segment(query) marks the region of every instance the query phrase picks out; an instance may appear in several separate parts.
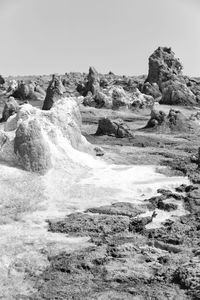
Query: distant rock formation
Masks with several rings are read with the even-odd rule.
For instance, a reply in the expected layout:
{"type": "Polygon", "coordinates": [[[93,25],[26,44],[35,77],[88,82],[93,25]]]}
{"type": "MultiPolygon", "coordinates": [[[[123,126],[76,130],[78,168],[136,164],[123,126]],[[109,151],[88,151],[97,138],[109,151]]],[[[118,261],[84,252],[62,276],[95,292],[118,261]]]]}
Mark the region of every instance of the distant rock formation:
{"type": "Polygon", "coordinates": [[[149,58],[149,69],[148,76],[146,80],[147,82],[152,83],[157,83],[160,88],[162,83],[169,80],[174,78],[177,76],[182,75],[182,69],[183,69],[182,65],[179,60],[175,56],[174,52],[170,48],[164,47],[158,47],[149,58]]]}
{"type": "Polygon", "coordinates": [[[17,99],[25,101],[26,100],[30,100],[43,101],[45,97],[46,94],[43,88],[38,85],[37,83],[33,82],[27,83],[22,80],[23,81],[18,82],[14,80],[12,80],[8,86],[7,95],[11,95],[17,99]]]}
{"type": "Polygon", "coordinates": [[[100,78],[98,73],[94,67],[90,67],[89,70],[89,72],[87,78],[86,89],[88,93],[90,91],[94,96],[98,90],[99,92],[100,86],[100,78]]]}
{"type": "Polygon", "coordinates": [[[6,102],[3,109],[2,118],[1,117],[0,122],[4,122],[8,120],[9,117],[17,112],[19,108],[19,106],[17,102],[14,98],[15,97],[9,97],[9,98],[6,102]]]}
{"type": "Polygon", "coordinates": [[[114,87],[112,90],[112,108],[114,109],[118,109],[120,107],[127,107],[127,108],[131,106],[132,100],[130,96],[126,93],[122,87],[114,87]]]}
{"type": "Polygon", "coordinates": [[[150,95],[147,95],[142,93],[136,88],[134,92],[133,91],[132,96],[131,107],[133,108],[137,108],[141,109],[146,108],[152,108],[155,102],[154,98],[150,95]]]}
{"type": "Polygon", "coordinates": [[[121,120],[117,119],[118,120],[111,120],[108,118],[101,118],[98,123],[98,127],[96,133],[96,135],[113,135],[118,138],[131,137],[133,137],[129,127],[121,120]]]}
{"type": "Polygon", "coordinates": [[[54,103],[59,99],[60,99],[63,94],[65,90],[60,77],[54,74],[52,75],[52,79],[49,84],[47,90],[43,105],[42,110],[50,110],[54,103]]]}
{"type": "Polygon", "coordinates": [[[31,106],[30,104],[25,104],[20,107],[17,113],[9,118],[5,124],[5,131],[1,130],[0,133],[0,159],[22,167],[26,170],[42,174],[44,174],[52,167],[59,164],[62,165],[64,160],[76,163],[76,159],[79,155],[75,152],[76,150],[93,153],[93,148],[81,134],[80,126],[81,122],[81,117],[78,105],[75,99],[70,97],[60,99],[54,104],[51,110],[47,111],[43,111],[31,106]]]}
{"type": "MultiPolygon", "coordinates": [[[[183,67],[178,58],[176,58],[174,53],[170,48],[164,47],[160,47],[153,52],[153,53],[149,58],[149,70],[148,75],[146,81],[152,85],[156,83],[158,86],[162,94],[162,97],[160,102],[161,104],[178,105],[197,105],[196,97],[192,91],[188,87],[185,79],[182,73],[183,67]]],[[[143,88],[145,90],[145,84],[143,88]]]]}
{"type": "Polygon", "coordinates": [[[0,76],[0,85],[1,85],[5,84],[5,80],[1,74],[0,76]]]}
{"type": "Polygon", "coordinates": [[[162,97],[159,103],[161,104],[174,105],[181,105],[185,106],[190,105],[195,105],[197,104],[195,95],[192,92],[187,86],[187,85],[177,80],[170,80],[162,84],[162,97]]]}
{"type": "Polygon", "coordinates": [[[179,132],[183,132],[185,133],[190,132],[194,130],[195,131],[200,128],[193,122],[189,119],[184,116],[181,112],[177,110],[171,109],[168,115],[167,115],[162,111],[160,111],[152,110],[150,119],[147,124],[145,128],[147,129],[151,129],[158,132],[162,133],[179,132]]]}

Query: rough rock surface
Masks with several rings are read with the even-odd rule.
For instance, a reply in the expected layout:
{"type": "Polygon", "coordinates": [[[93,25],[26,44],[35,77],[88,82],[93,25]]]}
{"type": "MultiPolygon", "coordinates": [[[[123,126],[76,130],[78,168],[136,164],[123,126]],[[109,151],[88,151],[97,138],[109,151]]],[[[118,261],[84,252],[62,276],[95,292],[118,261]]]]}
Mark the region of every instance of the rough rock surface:
{"type": "Polygon", "coordinates": [[[174,52],[170,48],[164,47],[160,47],[155,50],[153,54],[149,58],[149,72],[146,81],[152,84],[157,83],[162,94],[162,98],[160,102],[161,104],[178,105],[193,105],[197,104],[196,97],[192,90],[187,86],[186,81],[182,73],[182,65],[179,60],[175,56],[174,52]]]}
{"type": "Polygon", "coordinates": [[[132,100],[131,107],[143,109],[141,108],[149,108],[153,107],[154,103],[155,102],[153,97],[151,95],[147,95],[142,93],[136,88],[132,95],[132,100]]]}
{"type": "Polygon", "coordinates": [[[94,96],[99,89],[100,87],[100,79],[98,73],[94,67],[90,67],[89,70],[89,72],[87,78],[86,88],[87,92],[90,91],[94,96]]]}
{"type": "Polygon", "coordinates": [[[47,142],[45,141],[41,131],[42,131],[39,122],[35,119],[29,120],[20,124],[17,129],[14,141],[14,151],[19,158],[20,162],[26,170],[35,172],[40,173],[44,173],[50,169],[51,163],[50,148],[47,142]]]}
{"type": "Polygon", "coordinates": [[[162,111],[155,111],[154,108],[151,112],[151,116],[145,128],[150,128],[159,132],[167,133],[174,132],[190,132],[194,131],[198,129],[198,126],[193,122],[184,116],[180,111],[171,109],[168,115],[167,115],[162,111]]]}
{"type": "Polygon", "coordinates": [[[51,80],[47,89],[46,96],[44,100],[43,106],[42,109],[45,110],[50,110],[53,105],[56,101],[60,99],[64,92],[64,87],[63,85],[60,77],[55,75],[52,76],[52,80],[51,80]]]}
{"type": "Polygon", "coordinates": [[[32,100],[43,101],[45,97],[46,94],[43,88],[36,83],[32,81],[32,82],[27,83],[23,81],[17,82],[13,81],[9,86],[7,92],[8,95],[12,95],[13,96],[17,99],[22,100],[32,100]]]}
{"type": "Polygon", "coordinates": [[[19,106],[17,102],[14,98],[15,97],[9,97],[9,98],[6,102],[4,106],[4,107],[1,120],[0,121],[2,122],[7,121],[9,117],[17,112],[19,108],[19,106]]]}
{"type": "Polygon", "coordinates": [[[120,107],[130,107],[132,100],[130,96],[126,93],[122,87],[114,87],[112,90],[112,108],[114,109],[118,109],[120,107]]]}
{"type": "Polygon", "coordinates": [[[128,137],[132,137],[132,132],[131,134],[130,130],[126,124],[121,120],[111,120],[108,118],[101,118],[98,123],[98,127],[96,133],[96,135],[114,135],[114,136],[119,138],[128,137]]]}
{"type": "Polygon", "coordinates": [[[160,98],[162,94],[161,93],[160,91],[157,83],[152,83],[152,84],[148,82],[145,82],[141,89],[141,92],[147,95],[149,95],[153,97],[155,99],[156,99],[160,98]]]}
{"type": "Polygon", "coordinates": [[[176,58],[174,52],[170,49],[172,48],[162,47],[158,47],[149,58],[149,69],[148,76],[146,81],[150,83],[157,83],[160,88],[162,83],[182,74],[182,65],[179,60],[179,59],[176,58]]]}
{"type": "Polygon", "coordinates": [[[177,80],[171,80],[162,84],[162,97],[159,103],[161,104],[176,105],[186,105],[184,106],[191,105],[196,105],[196,98],[195,96],[187,86],[183,83],[177,80]]]}
{"type": "MultiPolygon", "coordinates": [[[[28,104],[22,105],[17,113],[12,120],[12,124],[6,125],[7,130],[2,132],[2,141],[0,145],[0,159],[8,161],[21,166],[26,170],[44,174],[50,167],[56,163],[59,163],[59,156],[65,156],[61,159],[67,159],[69,155],[67,149],[70,147],[79,150],[92,153],[92,147],[81,134],[80,126],[81,122],[81,117],[78,104],[74,98],[62,98],[56,102],[50,111],[43,111],[33,107],[28,104]]],[[[70,158],[68,159],[72,160],[75,158],[70,158]]]]}

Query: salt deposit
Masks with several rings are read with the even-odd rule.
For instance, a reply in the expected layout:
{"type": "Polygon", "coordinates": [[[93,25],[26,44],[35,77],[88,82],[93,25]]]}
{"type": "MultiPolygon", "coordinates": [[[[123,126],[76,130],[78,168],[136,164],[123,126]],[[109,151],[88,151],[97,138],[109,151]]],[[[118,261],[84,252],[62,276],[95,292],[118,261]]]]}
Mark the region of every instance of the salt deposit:
{"type": "MultiPolygon", "coordinates": [[[[13,150],[12,138],[14,134],[14,130],[6,132],[9,143],[2,146],[0,156],[5,162],[1,164],[0,181],[0,213],[1,219],[0,258],[0,298],[11,300],[17,294],[29,295],[33,290],[32,283],[24,280],[24,276],[27,271],[38,275],[48,264],[46,253],[55,254],[62,250],[71,251],[88,245],[88,238],[72,238],[59,234],[48,232],[46,219],[62,217],[76,211],[82,211],[87,208],[120,201],[124,201],[141,203],[145,199],[155,195],[158,188],[173,188],[183,183],[188,183],[187,178],[179,177],[170,177],[157,173],[155,166],[125,166],[111,165],[93,157],[90,153],[92,149],[90,145],[81,134],[78,126],[79,114],[76,106],[72,106],[70,101],[62,107],[68,108],[68,115],[57,107],[49,112],[40,112],[36,109],[25,106],[17,117],[16,124],[26,121],[37,117],[41,125],[42,136],[49,146],[52,160],[52,168],[43,176],[38,174],[25,171],[16,166],[11,166],[10,163],[18,162],[13,150]],[[9,151],[5,152],[5,145],[9,151]]],[[[169,215],[158,215],[159,222],[169,215]]],[[[178,214],[183,213],[181,206],[178,214]]]]}

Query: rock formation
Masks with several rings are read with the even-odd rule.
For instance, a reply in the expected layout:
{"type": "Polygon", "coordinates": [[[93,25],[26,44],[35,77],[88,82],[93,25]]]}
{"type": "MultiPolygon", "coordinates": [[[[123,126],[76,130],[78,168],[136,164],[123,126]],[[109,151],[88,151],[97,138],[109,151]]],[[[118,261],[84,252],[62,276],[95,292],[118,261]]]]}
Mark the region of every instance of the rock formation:
{"type": "Polygon", "coordinates": [[[158,84],[160,90],[162,94],[162,98],[160,102],[161,104],[178,105],[196,105],[196,97],[192,91],[187,87],[186,81],[182,73],[182,69],[183,69],[182,65],[179,60],[175,56],[174,52],[170,48],[164,47],[159,47],[149,58],[149,69],[148,76],[145,82],[149,82],[150,84],[154,84],[154,83],[158,84]]]}
{"type": "Polygon", "coordinates": [[[158,47],[149,58],[149,69],[148,76],[146,80],[147,82],[152,83],[157,83],[160,88],[163,81],[164,82],[174,78],[175,77],[182,74],[182,65],[179,60],[179,59],[176,58],[174,52],[170,49],[172,48],[162,47],[158,47]]]}
{"type": "Polygon", "coordinates": [[[126,93],[122,87],[114,87],[112,90],[112,107],[113,109],[117,109],[121,107],[127,107],[127,108],[131,106],[132,100],[130,96],[126,93]]]}
{"type": "Polygon", "coordinates": [[[5,80],[1,74],[0,76],[0,85],[1,85],[5,84],[5,80]]]}
{"type": "Polygon", "coordinates": [[[162,94],[161,93],[160,91],[157,83],[152,83],[152,84],[148,82],[146,82],[142,87],[141,92],[147,95],[149,95],[153,97],[155,99],[156,99],[160,98],[162,94]]]}
{"type": "Polygon", "coordinates": [[[98,90],[99,92],[100,86],[100,79],[98,73],[94,67],[90,67],[89,70],[88,77],[87,75],[86,91],[88,92],[90,91],[94,96],[98,90]]]}
{"type": "Polygon", "coordinates": [[[14,150],[15,154],[19,157],[19,162],[26,170],[40,173],[44,173],[51,167],[51,163],[50,148],[48,144],[43,137],[41,128],[39,123],[36,119],[30,120],[23,122],[17,128],[15,137],[14,142],[14,150]]]}
{"type": "Polygon", "coordinates": [[[47,111],[43,111],[31,106],[30,104],[26,104],[22,105],[14,116],[10,117],[5,125],[6,131],[0,131],[0,159],[22,167],[26,170],[43,174],[47,172],[50,168],[56,164],[63,164],[64,160],[74,161],[78,154],[73,154],[73,152],[78,150],[92,153],[93,151],[92,147],[81,134],[80,126],[81,122],[81,117],[78,105],[74,98],[61,98],[55,103],[51,110],[47,111]]]}
{"type": "Polygon", "coordinates": [[[177,80],[170,80],[162,84],[162,97],[159,103],[161,104],[176,105],[186,105],[184,106],[191,105],[195,105],[196,103],[196,98],[195,96],[187,86],[187,85],[177,80]]]}
{"type": "Polygon", "coordinates": [[[101,118],[98,123],[98,127],[96,133],[96,135],[113,135],[118,138],[129,137],[133,137],[133,136],[128,127],[122,120],[111,120],[108,118],[101,118]]]}
{"type": "Polygon", "coordinates": [[[9,98],[6,102],[4,106],[4,107],[1,120],[0,121],[3,122],[7,121],[7,120],[9,117],[17,112],[19,108],[19,106],[17,102],[14,98],[15,97],[9,97],[9,98]]]}
{"type": "Polygon", "coordinates": [[[168,115],[167,115],[162,111],[158,111],[152,110],[150,119],[147,124],[145,128],[150,128],[159,132],[165,133],[176,132],[182,132],[186,133],[187,132],[191,132],[198,129],[198,126],[193,122],[184,116],[181,112],[177,110],[171,109],[168,115]]]}
{"type": "Polygon", "coordinates": [[[45,110],[50,110],[54,103],[63,95],[64,91],[64,87],[63,85],[60,77],[55,75],[52,75],[52,79],[49,84],[47,90],[42,109],[45,110]]]}
{"type": "Polygon", "coordinates": [[[140,109],[145,108],[149,108],[153,107],[154,103],[155,102],[153,97],[151,95],[147,95],[142,93],[136,88],[134,92],[132,94],[132,99],[131,104],[132,108],[138,108],[140,109]]]}
{"type": "Polygon", "coordinates": [[[22,100],[34,100],[43,101],[45,97],[46,93],[45,93],[44,89],[34,82],[27,83],[23,81],[17,82],[13,80],[9,86],[7,91],[7,95],[11,95],[17,99],[22,100]]]}

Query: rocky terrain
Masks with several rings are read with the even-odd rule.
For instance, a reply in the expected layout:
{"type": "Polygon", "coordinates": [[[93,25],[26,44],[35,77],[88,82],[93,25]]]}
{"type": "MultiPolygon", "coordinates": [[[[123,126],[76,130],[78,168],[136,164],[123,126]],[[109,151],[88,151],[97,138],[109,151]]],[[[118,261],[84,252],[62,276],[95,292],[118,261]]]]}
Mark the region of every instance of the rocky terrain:
{"type": "Polygon", "coordinates": [[[1,219],[2,239],[0,243],[1,254],[0,267],[1,272],[0,297],[4,299],[56,300],[73,299],[121,299],[149,300],[200,299],[200,153],[199,149],[200,125],[200,79],[184,76],[181,62],[175,56],[171,48],[159,47],[149,58],[149,71],[147,76],[119,76],[112,73],[100,74],[91,66],[88,74],[76,73],[67,73],[61,76],[32,76],[28,78],[6,78],[1,80],[1,93],[0,156],[2,173],[0,181],[4,191],[0,192],[1,200],[1,219]]]}

